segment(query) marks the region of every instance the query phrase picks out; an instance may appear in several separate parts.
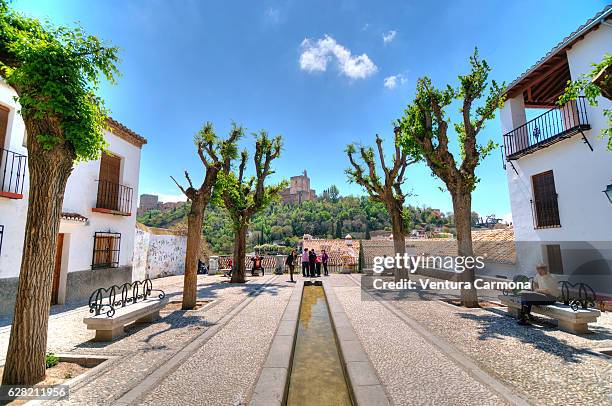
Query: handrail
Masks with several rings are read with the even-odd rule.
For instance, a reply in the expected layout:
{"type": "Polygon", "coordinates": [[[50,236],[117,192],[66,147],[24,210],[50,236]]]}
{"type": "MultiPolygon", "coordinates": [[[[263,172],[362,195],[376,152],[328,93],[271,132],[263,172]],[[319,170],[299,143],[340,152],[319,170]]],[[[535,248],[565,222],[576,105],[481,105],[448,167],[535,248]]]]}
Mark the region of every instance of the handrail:
{"type": "Polygon", "coordinates": [[[503,139],[504,145],[503,154],[506,159],[525,153],[537,147],[547,145],[559,138],[571,135],[581,130],[590,128],[587,117],[586,110],[586,101],[584,96],[580,96],[575,100],[569,102],[562,106],[553,108],[503,135],[503,139]]]}
{"type": "Polygon", "coordinates": [[[98,191],[96,204],[96,208],[104,209],[124,213],[131,213],[133,194],[133,188],[123,185],[105,180],[98,180],[98,191]]]}

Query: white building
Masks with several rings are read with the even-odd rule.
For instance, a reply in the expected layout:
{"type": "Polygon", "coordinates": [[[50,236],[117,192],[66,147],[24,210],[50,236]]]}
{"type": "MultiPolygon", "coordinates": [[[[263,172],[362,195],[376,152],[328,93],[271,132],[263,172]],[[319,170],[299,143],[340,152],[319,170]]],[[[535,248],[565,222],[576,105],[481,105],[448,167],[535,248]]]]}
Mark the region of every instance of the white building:
{"type": "MultiPolygon", "coordinates": [[[[60,303],[86,298],[98,287],[104,287],[132,280],[132,267],[141,148],[146,143],[145,139],[114,120],[109,119],[108,124],[112,131],[105,134],[109,154],[104,154],[99,160],[79,163],[74,168],[66,187],[56,258],[56,265],[53,282],[53,303],[60,303]]],[[[27,170],[27,150],[25,146],[25,124],[18,113],[19,105],[13,100],[16,94],[12,88],[0,80],[0,186],[0,314],[12,312],[20,269],[28,202],[29,181],[27,170]]]]}
{"type": "Polygon", "coordinates": [[[598,97],[598,106],[592,106],[582,97],[561,107],[556,104],[568,81],[592,70],[592,63],[600,62],[606,52],[612,52],[612,7],[610,5],[566,38],[523,74],[509,85],[507,92],[508,97],[501,112],[501,124],[503,135],[503,146],[517,250],[518,272],[533,276],[537,262],[547,263],[552,273],[574,282],[584,281],[590,285],[607,284],[608,290],[612,279],[610,271],[612,256],[612,205],[603,191],[612,181],[612,152],[606,149],[607,140],[600,138],[600,131],[608,125],[602,110],[612,108],[611,102],[603,97],[598,97]]]}

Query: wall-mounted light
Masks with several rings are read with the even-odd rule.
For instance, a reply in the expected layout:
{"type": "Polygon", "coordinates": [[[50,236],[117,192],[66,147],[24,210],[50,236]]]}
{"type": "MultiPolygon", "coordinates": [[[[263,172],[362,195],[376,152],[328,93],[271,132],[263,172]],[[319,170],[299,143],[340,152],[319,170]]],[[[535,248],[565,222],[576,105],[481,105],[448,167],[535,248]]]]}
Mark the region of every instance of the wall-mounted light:
{"type": "Polygon", "coordinates": [[[609,184],[603,192],[607,197],[611,204],[612,202],[612,184],[609,184]]]}

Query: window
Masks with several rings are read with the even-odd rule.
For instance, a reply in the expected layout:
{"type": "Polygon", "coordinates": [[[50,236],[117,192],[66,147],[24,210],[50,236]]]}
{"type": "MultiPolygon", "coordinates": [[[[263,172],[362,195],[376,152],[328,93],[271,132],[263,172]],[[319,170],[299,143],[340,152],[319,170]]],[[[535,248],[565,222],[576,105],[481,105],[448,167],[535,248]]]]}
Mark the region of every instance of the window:
{"type": "Polygon", "coordinates": [[[1,254],[3,238],[4,229],[4,225],[0,225],[0,254],[1,254]]]}
{"type": "Polygon", "coordinates": [[[121,233],[101,232],[96,232],[94,235],[93,258],[92,263],[92,269],[105,268],[117,268],[119,264],[120,245],[121,237],[121,233]]]}
{"type": "Polygon", "coordinates": [[[560,223],[557,196],[554,180],[553,171],[549,171],[532,176],[533,193],[532,208],[535,228],[542,228],[561,227],[560,223]]]}
{"type": "Polygon", "coordinates": [[[556,244],[554,245],[546,245],[546,249],[548,262],[549,272],[553,274],[563,274],[563,270],[562,257],[561,252],[560,245],[556,244]]]}
{"type": "Polygon", "coordinates": [[[97,207],[113,210],[118,210],[119,206],[120,184],[119,186],[121,158],[103,152],[100,163],[99,183],[98,188],[97,207]]]}

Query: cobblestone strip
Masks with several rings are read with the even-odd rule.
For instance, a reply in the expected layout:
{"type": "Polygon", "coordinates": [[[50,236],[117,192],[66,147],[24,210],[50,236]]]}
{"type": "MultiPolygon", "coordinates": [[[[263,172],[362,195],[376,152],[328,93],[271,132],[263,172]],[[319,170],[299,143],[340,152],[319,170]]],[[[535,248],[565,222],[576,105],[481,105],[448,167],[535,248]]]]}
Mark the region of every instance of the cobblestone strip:
{"type": "Polygon", "coordinates": [[[138,400],[138,405],[241,405],[246,403],[252,392],[261,369],[265,361],[275,332],[294,288],[294,284],[281,282],[274,284],[279,288],[274,292],[266,289],[259,294],[203,346],[175,370],[155,386],[145,397],[138,400]]]}
{"type": "Polygon", "coordinates": [[[149,394],[159,382],[172,373],[178,368],[191,356],[203,346],[229,322],[248,305],[264,290],[268,284],[273,283],[276,277],[273,277],[261,286],[257,291],[253,292],[218,321],[203,333],[195,338],[187,345],[181,349],[162,365],[157,368],[153,373],[148,376],[139,384],[114,402],[115,405],[124,405],[137,404],[139,399],[149,394]]]}
{"type": "Polygon", "coordinates": [[[130,331],[126,337],[108,344],[87,342],[75,348],[74,353],[87,353],[121,355],[95,376],[89,376],[71,390],[70,400],[54,404],[95,405],[114,405],[116,399],[128,392],[154,372],[193,340],[217,324],[226,315],[246,300],[250,299],[261,288],[274,289],[273,277],[264,279],[258,279],[256,283],[250,283],[246,285],[229,285],[214,283],[208,286],[198,287],[198,298],[214,297],[220,303],[206,311],[199,310],[188,312],[173,311],[156,323],[134,327],[135,331],[130,331]]]}
{"type": "Polygon", "coordinates": [[[454,362],[440,349],[411,328],[399,317],[384,306],[381,302],[374,300],[362,300],[360,287],[351,282],[351,286],[339,286],[334,283],[334,290],[383,384],[393,403],[397,405],[431,404],[440,405],[473,405],[476,401],[480,405],[492,405],[509,404],[498,393],[472,376],[454,362]]]}

